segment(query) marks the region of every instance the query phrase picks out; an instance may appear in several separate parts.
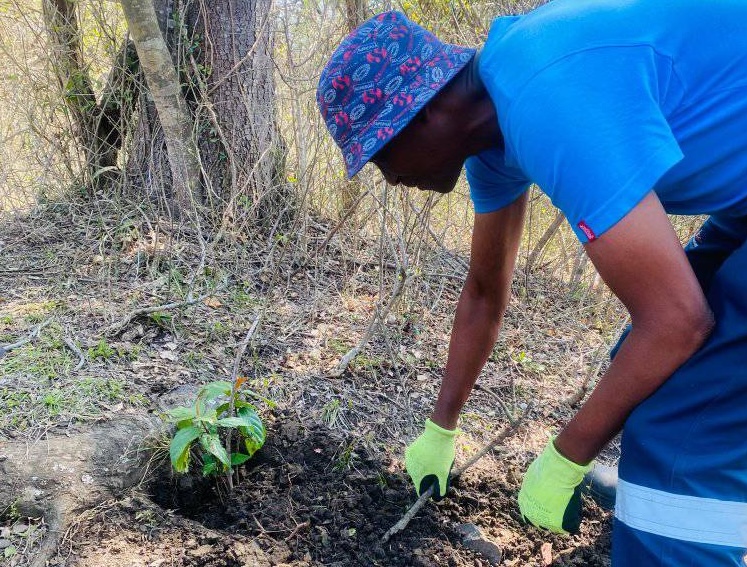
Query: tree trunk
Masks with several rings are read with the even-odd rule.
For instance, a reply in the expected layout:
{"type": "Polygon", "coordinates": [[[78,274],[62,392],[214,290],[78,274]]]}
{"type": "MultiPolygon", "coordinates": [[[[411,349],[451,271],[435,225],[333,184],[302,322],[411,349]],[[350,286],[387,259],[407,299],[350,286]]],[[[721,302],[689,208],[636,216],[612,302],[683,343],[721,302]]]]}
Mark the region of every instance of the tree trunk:
{"type": "Polygon", "coordinates": [[[153,100],[164,135],[175,200],[180,210],[185,210],[190,206],[199,186],[200,170],[196,146],[193,137],[193,121],[181,88],[179,77],[172,61],[170,53],[160,29],[155,9],[151,0],[123,0],[122,5],[130,32],[134,40],[142,70],[147,82],[149,93],[153,100]]]}
{"type": "Polygon", "coordinates": [[[365,21],[366,5],[365,0],[345,0],[346,8],[346,19],[349,31],[351,31],[365,21]]]}
{"type": "MultiPolygon", "coordinates": [[[[154,0],[157,20],[170,53],[171,64],[178,74],[193,122],[202,184],[194,196],[214,215],[212,219],[226,229],[229,223],[266,222],[273,226],[293,208],[289,184],[284,182],[284,151],[278,131],[275,114],[271,32],[269,17],[271,0],[215,0],[210,3],[173,0],[154,0]]],[[[131,186],[153,200],[157,197],[175,198],[169,189],[173,175],[167,163],[172,150],[165,141],[163,116],[145,93],[140,98],[137,124],[128,164],[131,186]]],[[[128,0],[142,3],[148,0],[128,0]]]]}
{"type": "MultiPolygon", "coordinates": [[[[360,179],[356,178],[342,184],[341,197],[339,212],[340,219],[345,218],[356,203],[362,190],[360,179]]],[[[348,30],[352,31],[358,26],[365,21],[366,8],[366,4],[365,0],[345,0],[345,13],[348,30]]],[[[357,226],[358,222],[353,222],[357,226]]]]}
{"type": "MultiPolygon", "coordinates": [[[[117,83],[112,82],[106,101],[100,107],[97,103],[92,83],[82,59],[80,32],[77,21],[76,4],[71,0],[43,0],[42,5],[45,24],[52,52],[52,64],[67,108],[71,117],[71,125],[85,159],[84,171],[88,178],[88,185],[97,185],[102,173],[115,166],[121,137],[118,127],[122,110],[127,105],[122,103],[121,90],[114,88],[123,84],[124,72],[112,73],[122,80],[117,83]]],[[[128,52],[125,45],[123,57],[114,62],[113,70],[126,70],[131,61],[127,59],[128,52]]]]}
{"type": "Polygon", "coordinates": [[[241,209],[248,210],[254,220],[271,220],[291,203],[284,180],[283,150],[277,128],[274,97],[275,93],[270,14],[271,0],[215,0],[209,3],[200,3],[193,29],[206,38],[202,59],[206,69],[203,88],[207,88],[209,100],[201,93],[201,103],[205,105],[203,124],[218,135],[202,138],[203,164],[212,182],[213,197],[225,202],[225,218],[239,216],[241,209]]]}

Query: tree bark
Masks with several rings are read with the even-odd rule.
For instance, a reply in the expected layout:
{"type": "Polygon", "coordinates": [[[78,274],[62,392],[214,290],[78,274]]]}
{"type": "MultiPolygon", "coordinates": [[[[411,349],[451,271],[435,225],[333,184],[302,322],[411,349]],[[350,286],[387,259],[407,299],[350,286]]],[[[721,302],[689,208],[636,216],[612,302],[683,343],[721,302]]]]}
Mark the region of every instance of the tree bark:
{"type": "MultiPolygon", "coordinates": [[[[199,193],[193,194],[223,233],[245,229],[244,223],[262,223],[274,229],[296,208],[291,186],[284,179],[284,149],[276,121],[270,14],[271,0],[215,0],[209,3],[186,0],[152,0],[155,4],[155,12],[161,33],[169,52],[170,63],[181,83],[190,115],[193,121],[201,184],[199,193]]],[[[137,123],[128,162],[129,187],[135,190],[133,196],[145,194],[150,199],[171,198],[169,189],[173,175],[168,165],[171,150],[165,142],[165,129],[160,109],[143,93],[139,99],[137,123]]],[[[160,50],[162,68],[168,63],[160,50]]],[[[143,4],[149,0],[127,0],[143,4]]],[[[151,18],[151,35],[155,32],[151,18]]]]}
{"type": "Polygon", "coordinates": [[[264,223],[272,222],[292,208],[293,198],[284,177],[284,150],[276,122],[272,31],[270,19],[271,0],[215,0],[209,3],[200,3],[190,27],[200,37],[206,38],[193,58],[193,67],[202,72],[197,83],[200,91],[196,105],[201,128],[213,134],[199,139],[203,166],[209,179],[208,198],[221,204],[223,225],[248,213],[250,219],[264,223]]]}
{"type": "Polygon", "coordinates": [[[123,0],[122,4],[125,16],[136,47],[140,64],[157,111],[160,124],[163,129],[175,200],[180,210],[185,210],[191,205],[199,187],[200,179],[200,168],[197,151],[193,136],[194,126],[190,111],[183,95],[179,78],[160,28],[152,0],[123,0]]]}
{"type": "MultiPolygon", "coordinates": [[[[357,177],[341,185],[341,201],[338,214],[340,219],[345,217],[353,207],[362,191],[361,182],[357,177]]],[[[345,13],[348,31],[352,31],[358,26],[365,21],[366,5],[365,0],[345,0],[345,13]]]]}
{"type": "Polygon", "coordinates": [[[120,140],[118,136],[112,136],[112,123],[98,105],[90,77],[83,63],[75,2],[68,0],[43,0],[42,4],[44,20],[52,51],[52,64],[67,108],[70,113],[74,133],[85,157],[85,171],[91,184],[95,185],[102,172],[116,164],[118,145],[111,142],[120,140]]]}

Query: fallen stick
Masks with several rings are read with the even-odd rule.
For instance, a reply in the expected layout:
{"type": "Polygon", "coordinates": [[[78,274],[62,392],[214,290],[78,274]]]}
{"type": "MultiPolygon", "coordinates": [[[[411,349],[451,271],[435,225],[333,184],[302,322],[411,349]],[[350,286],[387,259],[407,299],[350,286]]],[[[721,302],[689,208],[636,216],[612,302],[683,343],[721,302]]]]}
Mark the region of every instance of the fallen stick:
{"type": "Polygon", "coordinates": [[[377,323],[385,321],[388,314],[391,309],[398,300],[409,280],[404,269],[400,269],[397,282],[388,302],[384,306],[380,303],[374,311],[373,315],[369,321],[367,328],[363,336],[357,345],[349,350],[341,359],[335,369],[330,372],[329,376],[335,378],[340,377],[345,371],[350,363],[365,347],[373,335],[377,323]]]}
{"type": "Polygon", "coordinates": [[[66,336],[64,336],[63,339],[64,343],[72,352],[78,356],[78,362],[73,370],[78,371],[84,366],[85,362],[85,357],[81,350],[77,346],[73,340],[66,336]]]}
{"type": "Polygon", "coordinates": [[[199,296],[182,301],[169,303],[156,306],[146,307],[136,309],[130,313],[117,323],[110,325],[101,332],[106,336],[113,336],[119,334],[130,322],[138,317],[158,312],[190,306],[203,301],[209,297],[216,294],[225,287],[226,281],[213,290],[199,296]]]}
{"type": "MultiPolygon", "coordinates": [[[[509,417],[509,425],[483,448],[460,467],[451,473],[451,479],[459,477],[462,474],[476,462],[519,429],[525,418],[534,407],[530,404],[518,419],[514,420],[509,417]]],[[[389,529],[381,539],[382,544],[387,543],[392,536],[403,530],[417,513],[431,497],[435,486],[431,485],[418,499],[396,524],[389,529]]]]}
{"type": "Polygon", "coordinates": [[[40,331],[51,323],[52,319],[50,318],[37,325],[23,338],[12,344],[0,345],[0,358],[4,357],[7,353],[28,343],[39,335],[40,331]]]}

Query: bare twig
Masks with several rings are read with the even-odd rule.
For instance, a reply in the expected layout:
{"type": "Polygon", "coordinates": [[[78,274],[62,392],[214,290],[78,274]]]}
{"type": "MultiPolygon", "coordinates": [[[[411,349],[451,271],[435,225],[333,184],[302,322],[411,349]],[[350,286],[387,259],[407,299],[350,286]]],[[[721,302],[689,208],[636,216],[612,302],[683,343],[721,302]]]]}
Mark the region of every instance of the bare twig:
{"type": "Polygon", "coordinates": [[[24,345],[30,342],[39,335],[40,331],[51,323],[52,319],[50,318],[32,328],[32,330],[23,338],[14,343],[4,345],[0,345],[0,358],[4,357],[7,353],[24,345]]]}
{"type": "MultiPolygon", "coordinates": [[[[586,394],[594,388],[596,379],[607,360],[608,346],[603,343],[595,352],[581,386],[570,396],[563,402],[572,408],[585,398],[586,394]]],[[[628,323],[627,317],[618,330],[615,336],[619,337],[628,323]]]]}
{"type": "Polygon", "coordinates": [[[352,215],[356,210],[361,201],[369,194],[369,190],[360,193],[355,201],[351,205],[337,224],[328,234],[322,243],[298,266],[293,271],[290,276],[291,278],[306,267],[311,259],[312,259],[329,243],[332,238],[352,215]]]}
{"type": "Polygon", "coordinates": [[[357,345],[348,351],[342,358],[335,369],[329,375],[335,377],[341,376],[351,362],[360,352],[366,345],[371,338],[378,321],[384,321],[393,306],[401,295],[408,280],[407,275],[404,269],[400,269],[396,285],[388,302],[383,308],[377,308],[374,313],[363,336],[357,345]]]}
{"type": "Polygon", "coordinates": [[[73,340],[64,335],[63,340],[65,344],[71,351],[77,355],[79,360],[77,365],[74,367],[74,371],[78,371],[84,366],[85,362],[85,357],[81,350],[77,346],[73,340]]]}
{"type": "Polygon", "coordinates": [[[559,210],[552,222],[541,236],[529,255],[526,261],[525,268],[526,272],[531,272],[532,268],[548,243],[555,234],[560,228],[565,218],[564,214],[559,210]]]}
{"type": "MultiPolygon", "coordinates": [[[[486,454],[491,451],[499,444],[518,431],[525,418],[532,411],[533,407],[531,403],[524,411],[520,417],[512,422],[495,437],[482,449],[461,466],[451,473],[451,479],[456,478],[462,474],[469,468],[486,454]]],[[[410,521],[432,496],[434,485],[431,485],[418,499],[413,505],[394,526],[387,531],[381,539],[382,543],[386,543],[396,534],[406,528],[410,521]]]]}
{"type": "Polygon", "coordinates": [[[176,309],[192,305],[200,302],[215,294],[227,286],[227,282],[225,281],[213,290],[194,298],[178,302],[174,302],[156,306],[139,308],[132,311],[117,323],[111,325],[103,330],[102,334],[110,336],[119,334],[129,323],[138,317],[149,314],[167,310],[176,309]]]}

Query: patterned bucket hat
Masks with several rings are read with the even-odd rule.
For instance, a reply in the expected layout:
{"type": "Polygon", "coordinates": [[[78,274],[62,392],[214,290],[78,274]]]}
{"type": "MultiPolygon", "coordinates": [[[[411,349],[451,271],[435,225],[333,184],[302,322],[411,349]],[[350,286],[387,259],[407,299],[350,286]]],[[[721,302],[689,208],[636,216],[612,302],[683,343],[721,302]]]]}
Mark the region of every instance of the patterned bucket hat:
{"type": "Polygon", "coordinates": [[[347,36],[333,54],[321,75],[317,91],[317,103],[330,133],[341,150],[344,158],[348,177],[354,176],[384,145],[404,128],[437,92],[453,78],[474,56],[476,49],[443,43],[432,33],[409,20],[401,12],[389,11],[375,16],[362,24],[347,36]]]}

